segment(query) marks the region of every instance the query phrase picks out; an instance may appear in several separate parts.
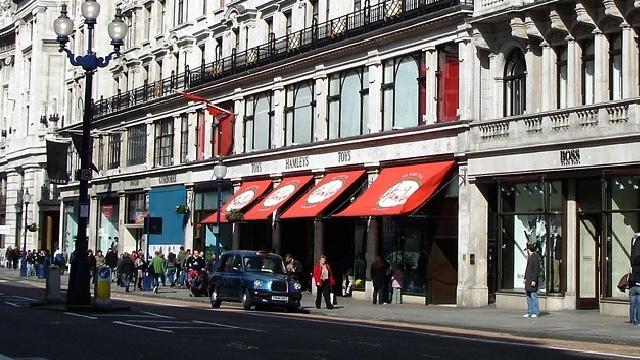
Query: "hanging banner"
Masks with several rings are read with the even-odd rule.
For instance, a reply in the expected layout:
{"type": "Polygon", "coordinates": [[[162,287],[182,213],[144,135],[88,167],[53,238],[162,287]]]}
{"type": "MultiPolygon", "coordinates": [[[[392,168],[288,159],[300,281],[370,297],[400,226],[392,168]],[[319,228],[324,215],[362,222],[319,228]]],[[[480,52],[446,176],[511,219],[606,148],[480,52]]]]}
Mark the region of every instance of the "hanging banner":
{"type": "Polygon", "coordinates": [[[69,181],[69,176],[67,172],[67,151],[69,146],[69,142],[62,142],[47,140],[46,143],[47,165],[47,174],[50,182],[56,184],[67,184],[69,181]]]}

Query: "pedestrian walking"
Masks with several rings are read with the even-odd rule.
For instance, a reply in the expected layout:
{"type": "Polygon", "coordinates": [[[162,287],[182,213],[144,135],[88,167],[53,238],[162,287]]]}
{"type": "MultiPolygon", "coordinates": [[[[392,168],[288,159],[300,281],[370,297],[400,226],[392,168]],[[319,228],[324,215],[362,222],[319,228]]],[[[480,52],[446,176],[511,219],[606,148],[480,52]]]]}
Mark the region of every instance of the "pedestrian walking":
{"type": "Polygon", "coordinates": [[[169,252],[166,263],[167,264],[166,281],[169,283],[170,287],[174,287],[175,285],[176,278],[177,264],[176,256],[173,252],[169,252]]]}
{"type": "Polygon", "coordinates": [[[153,270],[153,286],[154,284],[153,291],[154,293],[158,293],[158,288],[160,284],[160,279],[161,275],[163,275],[166,270],[165,263],[163,259],[160,255],[159,251],[156,251],[154,256],[149,265],[149,270],[153,270]]]}
{"type": "Polygon", "coordinates": [[[391,281],[391,285],[393,290],[392,297],[392,304],[402,304],[402,290],[404,279],[404,270],[402,264],[397,264],[392,274],[391,281]]]}
{"type": "Polygon", "coordinates": [[[117,270],[121,277],[120,281],[122,286],[125,287],[125,292],[129,292],[129,288],[134,271],[135,267],[134,263],[129,254],[125,252],[118,266],[117,270]]]}
{"type": "Polygon", "coordinates": [[[5,267],[8,269],[12,267],[12,262],[13,250],[11,246],[8,246],[5,252],[5,267]]]}
{"type": "Polygon", "coordinates": [[[292,279],[302,284],[301,278],[302,280],[302,266],[301,262],[296,259],[294,259],[290,253],[285,255],[285,258],[287,273],[292,279]]]}
{"type": "Polygon", "coordinates": [[[539,308],[538,289],[540,269],[540,257],[536,251],[535,244],[527,244],[526,250],[528,255],[524,278],[527,304],[527,313],[523,316],[535,318],[539,316],[539,308]]]}
{"type": "Polygon", "coordinates": [[[184,250],[184,246],[180,246],[180,250],[176,256],[177,274],[177,283],[180,287],[184,286],[186,267],[185,269],[185,264],[188,257],[188,253],[184,250]]]}
{"type": "Polygon", "coordinates": [[[640,234],[636,234],[632,239],[630,262],[631,268],[629,274],[628,280],[630,303],[630,324],[640,326],[640,234]]]}
{"type": "Polygon", "coordinates": [[[316,308],[320,309],[321,305],[321,298],[324,297],[325,303],[327,309],[333,309],[333,305],[331,301],[330,294],[331,288],[335,285],[335,281],[331,267],[327,261],[325,255],[321,255],[317,263],[314,267],[313,276],[317,291],[316,302],[316,308]]]}
{"type": "Polygon", "coordinates": [[[101,250],[97,250],[96,253],[95,257],[96,263],[96,267],[100,267],[105,265],[105,257],[102,252],[101,250]]]}
{"type": "Polygon", "coordinates": [[[104,258],[104,264],[110,268],[111,269],[112,277],[111,282],[112,282],[116,280],[117,272],[116,270],[118,261],[118,257],[116,252],[111,249],[110,248],[104,258]]]}
{"type": "Polygon", "coordinates": [[[92,283],[95,283],[96,281],[95,270],[96,272],[96,260],[92,250],[88,250],[88,263],[90,274],[91,280],[92,278],[92,283]]]}
{"type": "Polygon", "coordinates": [[[387,275],[388,265],[386,261],[380,256],[376,256],[373,261],[371,265],[370,274],[373,284],[373,295],[372,304],[384,304],[388,302],[388,295],[387,297],[384,290],[385,288],[385,284],[387,281],[387,275]]]}

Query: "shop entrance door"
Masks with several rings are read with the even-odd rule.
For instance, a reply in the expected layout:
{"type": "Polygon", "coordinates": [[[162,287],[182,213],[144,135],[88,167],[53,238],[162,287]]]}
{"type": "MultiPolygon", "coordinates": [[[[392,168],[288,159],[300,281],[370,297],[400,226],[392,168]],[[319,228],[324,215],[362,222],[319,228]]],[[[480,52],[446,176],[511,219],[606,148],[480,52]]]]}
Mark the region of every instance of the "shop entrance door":
{"type": "Polygon", "coordinates": [[[577,301],[576,305],[578,309],[597,309],[599,306],[599,296],[600,252],[601,222],[600,215],[578,214],[578,226],[577,263],[577,301]]]}

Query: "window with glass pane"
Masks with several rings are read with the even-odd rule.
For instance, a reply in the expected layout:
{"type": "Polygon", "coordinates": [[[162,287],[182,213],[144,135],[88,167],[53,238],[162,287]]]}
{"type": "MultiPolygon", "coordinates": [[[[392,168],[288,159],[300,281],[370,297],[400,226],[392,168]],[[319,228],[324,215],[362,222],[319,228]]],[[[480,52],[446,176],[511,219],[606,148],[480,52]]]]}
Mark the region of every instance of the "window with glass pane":
{"type": "Polygon", "coordinates": [[[640,231],[640,177],[630,177],[615,177],[607,181],[607,227],[606,242],[604,246],[605,255],[604,292],[605,297],[628,299],[628,295],[617,290],[618,280],[629,271],[630,263],[631,242],[634,235],[640,231]]]}
{"type": "Polygon", "coordinates": [[[420,117],[420,84],[426,80],[420,76],[419,70],[421,57],[418,55],[404,57],[388,60],[384,62],[383,69],[383,83],[382,87],[383,97],[382,105],[383,109],[383,131],[400,128],[413,127],[419,125],[420,117]]]}
{"type": "Polygon", "coordinates": [[[594,75],[595,67],[594,43],[592,40],[584,43],[582,49],[583,53],[582,58],[582,98],[584,106],[594,104],[595,100],[595,79],[594,75]]]}
{"type": "Polygon", "coordinates": [[[252,96],[245,98],[245,108],[244,129],[245,137],[244,152],[266,150],[271,148],[271,131],[273,114],[272,93],[268,92],[252,96]]]}
{"type": "Polygon", "coordinates": [[[286,90],[285,125],[285,132],[286,136],[285,141],[286,146],[298,144],[308,143],[312,142],[313,136],[313,120],[315,105],[314,85],[312,80],[289,86],[286,90]]]}
{"type": "Polygon", "coordinates": [[[146,197],[144,193],[137,193],[133,194],[127,194],[127,223],[139,223],[143,212],[146,211],[146,197]]]}
{"type": "Polygon", "coordinates": [[[504,290],[520,289],[524,288],[524,275],[527,259],[527,255],[524,249],[528,244],[534,244],[540,256],[541,262],[539,285],[540,290],[549,293],[559,293],[561,289],[562,259],[564,246],[562,182],[532,182],[530,183],[506,184],[501,185],[499,189],[500,204],[499,209],[499,221],[501,229],[498,233],[500,244],[500,287],[504,290]]]}
{"type": "Polygon", "coordinates": [[[567,107],[567,73],[568,69],[567,56],[567,46],[556,49],[557,63],[557,108],[559,109],[563,109],[567,107]]]}
{"type": "Polygon", "coordinates": [[[146,129],[145,123],[140,125],[134,126],[128,129],[127,140],[127,163],[129,166],[146,163],[146,148],[147,144],[146,129]]]}
{"type": "Polygon", "coordinates": [[[184,21],[184,0],[177,0],[177,25],[179,25],[183,23],[184,21]]]}
{"type": "Polygon", "coordinates": [[[609,40],[610,48],[609,55],[609,72],[610,76],[609,87],[610,100],[617,100],[622,99],[623,95],[622,86],[623,77],[622,66],[622,34],[613,34],[609,40]]]}
{"type": "Polygon", "coordinates": [[[171,166],[173,163],[173,118],[168,118],[155,123],[155,133],[154,156],[154,164],[156,167],[163,166],[171,166]]]}
{"type": "Polygon", "coordinates": [[[146,25],[145,37],[145,41],[149,40],[151,36],[152,16],[152,6],[149,2],[149,4],[145,5],[145,12],[146,22],[145,27],[146,25]]]}
{"type": "Polygon", "coordinates": [[[109,136],[109,169],[115,169],[120,167],[121,143],[121,133],[116,133],[118,134],[113,134],[109,136]]]}
{"type": "Polygon", "coordinates": [[[331,75],[329,79],[329,93],[328,97],[329,111],[329,120],[328,135],[329,139],[348,137],[363,134],[364,129],[364,125],[368,120],[368,95],[369,91],[368,84],[368,69],[366,67],[359,69],[346,71],[342,73],[331,75]]]}
{"type": "Polygon", "coordinates": [[[181,114],[181,135],[180,142],[181,140],[180,149],[180,162],[183,163],[187,161],[189,141],[189,133],[188,114],[181,114]]]}
{"type": "Polygon", "coordinates": [[[521,51],[515,49],[508,58],[505,70],[505,80],[504,95],[505,105],[504,110],[505,116],[509,116],[520,115],[524,113],[526,109],[526,66],[524,57],[521,51]]]}

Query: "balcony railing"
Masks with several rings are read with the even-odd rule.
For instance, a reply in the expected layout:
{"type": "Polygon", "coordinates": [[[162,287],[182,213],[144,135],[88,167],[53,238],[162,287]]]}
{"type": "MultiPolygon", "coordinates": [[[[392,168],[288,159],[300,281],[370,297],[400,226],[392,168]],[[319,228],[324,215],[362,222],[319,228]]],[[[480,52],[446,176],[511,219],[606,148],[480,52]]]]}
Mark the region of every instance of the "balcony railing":
{"type": "Polygon", "coordinates": [[[176,74],[172,72],[171,77],[154,82],[146,83],[141,87],[121,93],[106,99],[102,97],[93,103],[95,117],[103,116],[139,105],[171,94],[178,90],[184,90],[222,79],[247,70],[262,66],[341,41],[345,39],[425,14],[457,5],[472,5],[473,0],[385,0],[372,6],[367,0],[363,9],[319,24],[315,22],[309,27],[279,38],[271,35],[268,43],[239,52],[234,49],[231,56],[207,64],[203,63],[195,69],[186,68],[184,73],[176,74]]]}
{"type": "Polygon", "coordinates": [[[627,134],[636,134],[640,129],[640,98],[629,99],[567,109],[564,109],[486,121],[478,121],[471,123],[470,140],[471,151],[478,151],[496,149],[518,148],[531,145],[566,142],[579,140],[600,139],[610,136],[623,136],[627,134]]]}

